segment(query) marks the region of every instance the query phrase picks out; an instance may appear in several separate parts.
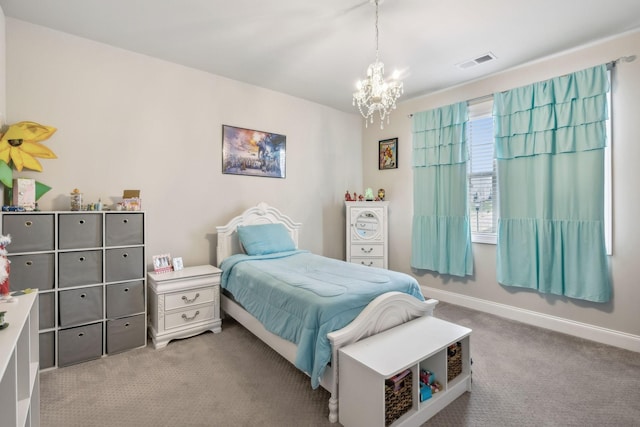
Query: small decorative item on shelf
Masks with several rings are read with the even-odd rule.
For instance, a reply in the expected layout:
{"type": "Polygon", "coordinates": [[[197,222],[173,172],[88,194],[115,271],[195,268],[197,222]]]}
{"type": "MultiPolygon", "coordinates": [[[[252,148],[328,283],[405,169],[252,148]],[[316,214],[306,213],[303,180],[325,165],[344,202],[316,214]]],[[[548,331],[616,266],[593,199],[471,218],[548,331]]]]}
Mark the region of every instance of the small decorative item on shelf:
{"type": "Polygon", "coordinates": [[[154,270],[155,273],[164,273],[169,272],[173,270],[171,257],[170,254],[163,254],[161,255],[157,255],[153,256],[153,260],[154,270]]]}
{"type": "Polygon", "coordinates": [[[348,190],[347,190],[345,194],[345,201],[353,201],[353,199],[351,195],[348,190]]]}
{"type": "Polygon", "coordinates": [[[8,322],[5,322],[5,318],[4,317],[6,312],[4,311],[0,311],[0,330],[4,329],[9,325],[8,322]]]}
{"type": "Polygon", "coordinates": [[[70,210],[73,211],[81,211],[82,209],[82,201],[83,195],[78,188],[75,188],[70,194],[70,210]]]}
{"type": "Polygon", "coordinates": [[[6,247],[11,241],[11,237],[8,235],[0,235],[0,300],[11,301],[14,299],[10,296],[10,283],[9,279],[10,271],[10,261],[7,256],[8,254],[6,247]]]}
{"type": "Polygon", "coordinates": [[[385,199],[385,190],[382,188],[381,187],[378,191],[378,197],[379,201],[384,201],[385,199]]]}
{"type": "Polygon", "coordinates": [[[373,191],[371,188],[367,188],[364,193],[364,197],[366,201],[373,201],[374,199],[373,191]]]}
{"type": "Polygon", "coordinates": [[[124,190],[123,195],[122,206],[122,210],[129,211],[140,211],[141,207],[140,190],[124,190]]]}

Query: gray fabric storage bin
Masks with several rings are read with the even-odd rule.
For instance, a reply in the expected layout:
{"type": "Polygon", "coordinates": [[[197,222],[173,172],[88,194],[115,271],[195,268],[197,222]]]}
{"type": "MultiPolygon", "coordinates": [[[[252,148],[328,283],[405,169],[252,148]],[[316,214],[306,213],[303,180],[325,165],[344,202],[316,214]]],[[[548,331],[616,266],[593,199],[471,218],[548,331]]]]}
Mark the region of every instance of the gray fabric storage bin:
{"type": "Polygon", "coordinates": [[[144,216],[142,213],[122,212],[108,212],[105,217],[105,222],[106,246],[116,246],[139,245],[144,243],[144,227],[143,220],[144,216]]]}
{"type": "Polygon", "coordinates": [[[61,367],[98,358],[102,357],[102,323],[94,323],[96,324],[87,325],[63,330],[59,330],[58,335],[59,342],[58,351],[58,366],[61,367]]]}
{"type": "Polygon", "coordinates": [[[88,213],[85,212],[76,214],[60,214],[58,220],[58,249],[94,248],[102,246],[102,214],[98,213],[88,213]]]}
{"type": "Polygon", "coordinates": [[[143,312],[145,308],[144,289],[144,281],[137,281],[135,282],[112,284],[106,285],[106,317],[112,319],[127,316],[138,313],[143,312]]]}
{"type": "Polygon", "coordinates": [[[10,270],[10,286],[12,291],[18,291],[30,288],[37,288],[40,290],[53,289],[55,285],[55,257],[53,253],[46,253],[44,254],[14,255],[8,257],[11,263],[10,270]]]}
{"type": "Polygon", "coordinates": [[[107,249],[105,258],[106,260],[106,282],[115,282],[143,278],[144,276],[144,252],[142,247],[131,247],[129,248],[123,248],[107,249]]]}
{"type": "Polygon", "coordinates": [[[93,284],[102,282],[102,250],[95,250],[93,251],[61,252],[58,259],[58,287],[64,287],[93,284]]]}
{"type": "Polygon", "coordinates": [[[107,353],[110,354],[127,350],[146,345],[146,331],[144,314],[132,316],[114,320],[107,320],[107,353]]]}
{"type": "Polygon", "coordinates": [[[55,327],[55,292],[39,292],[39,330],[47,329],[55,327]]]}
{"type": "Polygon", "coordinates": [[[54,249],[54,214],[18,214],[16,215],[6,214],[2,216],[3,222],[2,234],[12,236],[12,244],[7,246],[8,253],[14,253],[36,251],[45,251],[54,249]]]}
{"type": "Polygon", "coordinates": [[[40,333],[39,336],[39,368],[44,369],[49,368],[55,366],[55,331],[40,333]]]}
{"type": "Polygon", "coordinates": [[[94,286],[59,292],[59,323],[60,327],[77,325],[103,319],[103,301],[102,286],[94,286]]]}

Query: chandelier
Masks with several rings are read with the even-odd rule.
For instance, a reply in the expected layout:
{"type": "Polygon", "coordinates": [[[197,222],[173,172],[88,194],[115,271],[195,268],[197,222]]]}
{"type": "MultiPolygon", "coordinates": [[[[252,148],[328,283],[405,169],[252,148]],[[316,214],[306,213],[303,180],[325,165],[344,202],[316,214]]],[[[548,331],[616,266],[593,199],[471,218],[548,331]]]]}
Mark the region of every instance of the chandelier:
{"type": "Polygon", "coordinates": [[[379,36],[378,25],[378,5],[382,0],[369,0],[375,3],[375,29],[376,59],[374,63],[369,65],[366,78],[357,82],[357,90],[353,95],[353,106],[357,105],[360,112],[365,119],[365,126],[367,127],[369,120],[373,125],[374,115],[378,111],[381,122],[381,129],[383,129],[385,117],[388,125],[391,110],[396,109],[396,101],[403,92],[403,85],[401,81],[398,81],[396,75],[387,81],[384,78],[384,64],[379,61],[379,57],[378,40],[379,36]]]}

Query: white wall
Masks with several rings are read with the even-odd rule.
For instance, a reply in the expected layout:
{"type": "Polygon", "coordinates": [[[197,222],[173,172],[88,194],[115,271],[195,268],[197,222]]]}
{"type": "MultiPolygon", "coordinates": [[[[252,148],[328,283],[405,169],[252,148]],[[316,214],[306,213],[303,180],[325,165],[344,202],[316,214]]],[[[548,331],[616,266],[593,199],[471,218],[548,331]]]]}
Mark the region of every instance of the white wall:
{"type": "MultiPolygon", "coordinates": [[[[640,194],[636,183],[640,181],[640,143],[640,129],[637,124],[640,115],[640,61],[620,64],[613,73],[613,211],[613,256],[609,258],[613,283],[613,298],[609,303],[599,304],[542,294],[528,290],[502,286],[496,282],[496,266],[495,245],[473,244],[474,276],[463,279],[423,272],[417,277],[423,287],[434,294],[448,296],[455,302],[467,301],[479,307],[509,307],[562,319],[566,325],[575,322],[596,326],[591,331],[597,334],[601,328],[639,337],[638,307],[640,302],[637,265],[640,258],[640,194]]],[[[506,72],[417,99],[404,101],[391,116],[391,125],[383,131],[374,126],[363,131],[364,186],[385,188],[390,205],[390,268],[410,273],[412,204],[411,125],[409,114],[510,89],[607,62],[626,55],[640,54],[640,32],[633,32],[506,72]],[[377,171],[377,140],[399,136],[399,170],[377,171]]]]}
{"type": "Polygon", "coordinates": [[[124,189],[140,189],[147,218],[148,261],[151,255],[168,252],[175,256],[182,256],[186,265],[215,262],[215,226],[224,224],[232,217],[263,200],[274,205],[305,225],[299,239],[302,248],[336,258],[344,257],[344,240],[335,237],[344,229],[343,196],[346,189],[361,187],[362,171],[359,159],[362,138],[359,118],[321,105],[48,29],[7,17],[7,116],[9,124],[26,119],[57,127],[57,133],[43,143],[57,154],[57,160],[42,160],[43,172],[23,172],[21,176],[33,177],[54,188],[39,201],[41,210],[69,210],[69,192],[76,188],[83,192],[85,201],[118,202],[124,189]],[[223,124],[284,134],[287,138],[286,179],[225,175],[221,173],[221,144],[223,124]]]}

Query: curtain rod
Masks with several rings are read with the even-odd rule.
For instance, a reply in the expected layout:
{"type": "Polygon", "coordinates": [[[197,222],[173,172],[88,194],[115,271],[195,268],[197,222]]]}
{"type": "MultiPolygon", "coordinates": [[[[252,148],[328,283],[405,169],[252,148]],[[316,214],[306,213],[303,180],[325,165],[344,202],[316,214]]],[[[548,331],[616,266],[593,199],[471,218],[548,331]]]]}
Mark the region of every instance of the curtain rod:
{"type": "MultiPolygon", "coordinates": [[[[635,61],[637,57],[636,55],[629,55],[627,56],[623,56],[611,61],[606,63],[607,69],[610,70],[620,63],[629,63],[635,61]]],[[[489,94],[470,99],[466,101],[468,105],[471,105],[486,101],[492,98],[494,94],[489,94]]],[[[413,117],[413,112],[406,117],[411,118],[413,117]]]]}

